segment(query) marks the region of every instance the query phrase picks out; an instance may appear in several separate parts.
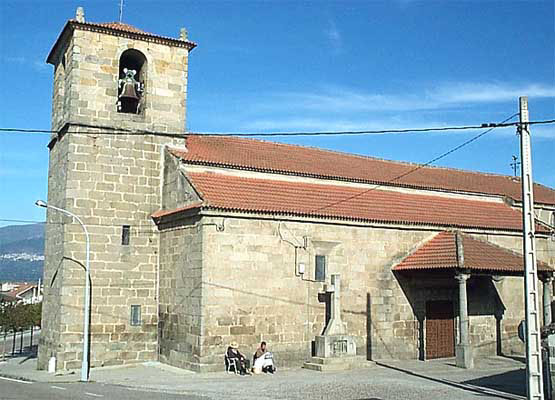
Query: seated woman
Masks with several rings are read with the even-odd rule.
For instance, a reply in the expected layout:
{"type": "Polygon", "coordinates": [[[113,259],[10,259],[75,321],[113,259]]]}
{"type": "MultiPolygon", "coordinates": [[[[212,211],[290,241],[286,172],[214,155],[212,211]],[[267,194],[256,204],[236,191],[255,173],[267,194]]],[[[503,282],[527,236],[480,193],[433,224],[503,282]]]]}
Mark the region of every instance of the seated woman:
{"type": "Polygon", "coordinates": [[[238,370],[241,375],[250,375],[249,371],[250,367],[250,362],[240,353],[238,349],[238,345],[236,342],[232,342],[229,346],[226,353],[228,360],[235,360],[238,370]]]}
{"type": "Polygon", "coordinates": [[[267,344],[263,340],[253,356],[253,370],[256,375],[256,373],[267,372],[274,373],[276,369],[273,362],[273,356],[271,352],[267,351],[267,344]]]}

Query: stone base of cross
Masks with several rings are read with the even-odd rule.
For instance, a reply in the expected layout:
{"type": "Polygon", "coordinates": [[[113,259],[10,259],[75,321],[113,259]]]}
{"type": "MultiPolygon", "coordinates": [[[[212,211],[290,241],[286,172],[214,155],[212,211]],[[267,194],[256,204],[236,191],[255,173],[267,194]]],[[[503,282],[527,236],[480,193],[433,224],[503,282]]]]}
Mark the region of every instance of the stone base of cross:
{"type": "Polygon", "coordinates": [[[331,274],[331,285],[326,285],[325,290],[326,292],[331,294],[331,298],[330,311],[331,309],[330,319],[326,328],[323,333],[324,336],[337,335],[344,335],[347,333],[345,324],[342,322],[341,317],[340,289],[341,289],[340,282],[340,274],[331,274]]]}

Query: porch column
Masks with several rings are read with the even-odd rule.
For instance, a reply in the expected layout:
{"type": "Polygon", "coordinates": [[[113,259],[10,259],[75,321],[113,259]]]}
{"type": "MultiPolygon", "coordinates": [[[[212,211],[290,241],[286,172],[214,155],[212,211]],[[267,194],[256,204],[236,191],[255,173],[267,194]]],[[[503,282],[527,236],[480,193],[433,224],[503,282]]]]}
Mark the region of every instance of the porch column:
{"type": "Polygon", "coordinates": [[[467,279],[471,276],[468,274],[459,274],[455,277],[458,281],[459,285],[459,342],[456,347],[456,366],[468,369],[473,368],[473,360],[472,349],[470,345],[469,336],[468,302],[467,301],[467,279]]]}
{"type": "Polygon", "coordinates": [[[549,325],[552,321],[552,312],[551,305],[552,301],[553,281],[553,275],[548,275],[542,278],[543,286],[543,318],[544,326],[549,325]]]}

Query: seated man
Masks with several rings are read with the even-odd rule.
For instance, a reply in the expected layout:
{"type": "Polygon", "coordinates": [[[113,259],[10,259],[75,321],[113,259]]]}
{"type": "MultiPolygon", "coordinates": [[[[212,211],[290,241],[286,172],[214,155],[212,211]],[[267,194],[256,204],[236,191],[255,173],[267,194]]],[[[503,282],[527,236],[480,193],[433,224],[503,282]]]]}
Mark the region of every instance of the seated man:
{"type": "Polygon", "coordinates": [[[239,370],[237,371],[242,375],[250,375],[249,371],[250,367],[250,362],[240,353],[238,349],[238,345],[236,342],[232,342],[229,346],[226,353],[228,359],[237,361],[235,362],[239,370]]]}
{"type": "Polygon", "coordinates": [[[267,351],[267,344],[263,340],[253,356],[253,367],[254,373],[268,372],[273,373],[276,371],[273,361],[273,357],[272,353],[267,351]]]}

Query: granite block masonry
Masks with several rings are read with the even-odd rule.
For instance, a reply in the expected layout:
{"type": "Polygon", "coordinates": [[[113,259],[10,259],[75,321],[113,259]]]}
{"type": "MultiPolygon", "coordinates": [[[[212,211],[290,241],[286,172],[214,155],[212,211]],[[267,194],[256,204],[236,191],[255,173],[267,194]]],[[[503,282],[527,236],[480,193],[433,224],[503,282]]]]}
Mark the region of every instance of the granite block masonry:
{"type": "MultiPolygon", "coordinates": [[[[94,24],[85,21],[84,11],[79,9],[75,20],[68,21],[48,57],[48,62],[54,66],[52,129],[57,132],[51,137],[48,188],[48,203],[68,210],[81,217],[91,233],[91,367],[158,359],[158,262],[159,236],[149,216],[161,207],[162,148],[167,145],[182,145],[184,140],[146,134],[150,132],[185,133],[185,125],[188,63],[189,51],[196,46],[181,33],[181,39],[165,38],[143,32],[126,24],[94,24]],[[144,89],[142,108],[139,113],[118,113],[118,83],[124,68],[135,69],[144,89]],[[131,307],[140,310],[137,320],[131,321],[131,307]],[[121,239],[126,229],[129,236],[128,245],[121,239]]],[[[58,369],[78,368],[82,357],[82,314],[84,274],[83,268],[84,238],[78,227],[70,219],[48,211],[45,249],[45,298],[43,310],[43,332],[39,349],[39,368],[46,368],[49,357],[56,356],[58,369]]]]}
{"type": "MultiPolygon", "coordinates": [[[[433,265],[408,273],[398,273],[391,268],[438,234],[455,230],[511,252],[521,251],[517,200],[509,205],[506,193],[476,192],[464,187],[432,187],[422,184],[374,187],[376,183],[333,169],[366,158],[336,153],[327,164],[311,153],[316,150],[273,143],[268,150],[254,150],[263,141],[243,141],[229,151],[230,138],[185,134],[189,52],[195,47],[182,28],[178,40],[148,33],[124,23],[87,23],[83,11],[66,23],[47,60],[54,66],[54,86],[50,151],[48,203],[71,211],[84,221],[91,235],[91,367],[155,360],[196,371],[223,371],[223,353],[232,341],[249,357],[261,341],[266,341],[279,366],[300,366],[315,355],[357,355],[365,359],[426,359],[455,355],[455,342],[469,347],[465,354],[518,354],[524,350],[515,333],[523,311],[522,280],[517,270],[477,271],[433,265]],[[447,222],[454,210],[447,208],[433,209],[429,204],[454,204],[465,211],[460,224],[447,222]],[[482,210],[501,210],[500,225],[477,224],[486,213],[482,210]],[[122,105],[122,79],[134,89],[129,94],[133,107],[122,105]],[[276,161],[289,163],[299,154],[303,155],[299,168],[290,170],[276,161]],[[380,211],[375,218],[361,218],[355,213],[370,209],[380,211]],[[225,177],[201,187],[196,178],[225,177]],[[463,290],[457,285],[456,275],[469,274],[463,290]],[[341,214],[332,206],[344,203],[351,214],[341,214]],[[355,202],[366,193],[379,194],[362,204],[355,202]],[[233,182],[247,182],[243,191],[229,185],[233,182]],[[332,203],[319,208],[314,205],[323,199],[332,203]],[[422,213],[436,219],[422,221],[422,213]],[[356,195],[342,197],[346,189],[356,195]]],[[[56,357],[58,369],[79,368],[82,357],[84,238],[80,227],[67,217],[48,212],[46,233],[43,324],[39,353],[39,368],[45,368],[50,357],[56,357]]],[[[555,262],[555,243],[544,230],[537,234],[538,258],[552,266],[555,262]]],[[[537,215],[547,222],[555,212],[555,200],[537,205],[537,215]]],[[[550,272],[545,270],[545,299],[552,291],[550,272]]],[[[464,182],[472,182],[479,174],[469,172],[464,182]]],[[[544,198],[549,200],[550,188],[544,188],[544,198]]],[[[402,164],[390,162],[383,170],[402,164]]]]}

